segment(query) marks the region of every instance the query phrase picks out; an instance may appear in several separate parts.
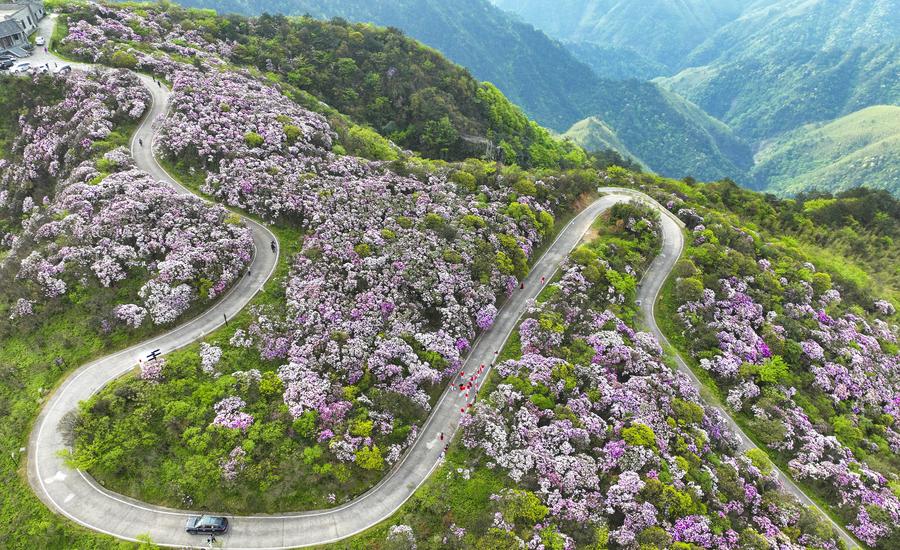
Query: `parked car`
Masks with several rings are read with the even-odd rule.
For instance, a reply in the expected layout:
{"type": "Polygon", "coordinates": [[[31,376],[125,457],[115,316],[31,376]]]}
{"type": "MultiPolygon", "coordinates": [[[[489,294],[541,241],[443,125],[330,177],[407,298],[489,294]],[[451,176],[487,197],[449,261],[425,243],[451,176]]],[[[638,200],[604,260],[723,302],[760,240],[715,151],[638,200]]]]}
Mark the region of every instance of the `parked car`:
{"type": "Polygon", "coordinates": [[[219,516],[201,515],[203,516],[191,516],[187,519],[186,526],[186,531],[191,534],[221,534],[226,532],[228,528],[228,522],[227,518],[219,516]]]}
{"type": "Polygon", "coordinates": [[[29,72],[31,69],[31,64],[27,62],[22,63],[9,70],[10,74],[23,74],[29,72]]]}
{"type": "Polygon", "coordinates": [[[14,65],[14,62],[11,60],[0,60],[0,70],[4,70],[8,69],[14,65]]]}
{"type": "Polygon", "coordinates": [[[35,44],[38,46],[44,46],[46,42],[45,43],[45,38],[42,36],[38,36],[35,41],[35,44]]]}
{"type": "Polygon", "coordinates": [[[71,72],[72,68],[70,65],[63,65],[58,68],[54,69],[54,73],[57,74],[67,74],[67,73],[71,72]]]}

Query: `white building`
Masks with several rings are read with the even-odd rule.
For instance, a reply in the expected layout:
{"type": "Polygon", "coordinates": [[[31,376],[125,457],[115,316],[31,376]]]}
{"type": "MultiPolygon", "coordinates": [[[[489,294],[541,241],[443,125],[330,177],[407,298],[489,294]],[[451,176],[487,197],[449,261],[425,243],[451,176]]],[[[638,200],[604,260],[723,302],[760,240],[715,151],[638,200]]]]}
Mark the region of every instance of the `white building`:
{"type": "Polygon", "coordinates": [[[0,3],[0,21],[16,21],[24,32],[26,36],[30,36],[37,28],[40,20],[45,16],[45,10],[42,1],[13,0],[11,3],[0,3]]]}

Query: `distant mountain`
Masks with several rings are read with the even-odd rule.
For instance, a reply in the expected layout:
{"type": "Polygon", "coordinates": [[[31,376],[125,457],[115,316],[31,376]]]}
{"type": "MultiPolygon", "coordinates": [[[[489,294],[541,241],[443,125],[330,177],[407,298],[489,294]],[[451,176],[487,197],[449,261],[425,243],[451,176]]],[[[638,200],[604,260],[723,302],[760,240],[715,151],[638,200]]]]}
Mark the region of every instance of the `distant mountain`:
{"type": "Polygon", "coordinates": [[[589,151],[598,151],[606,149],[612,149],[639,163],[643,164],[639,158],[628,150],[627,146],[619,139],[614,130],[597,117],[590,117],[574,124],[562,137],[567,138],[589,151]]]}
{"type": "Polygon", "coordinates": [[[445,54],[449,59],[466,67],[479,79],[493,82],[508,97],[539,123],[558,131],[564,131],[577,121],[597,115],[615,131],[623,144],[658,173],[679,177],[691,175],[700,179],[743,178],[751,162],[750,149],[721,123],[654,84],[636,81],[614,81],[600,78],[559,43],[484,0],[389,0],[182,0],[184,5],[248,14],[279,13],[320,17],[337,17],[395,27],[445,54]]]}
{"type": "Polygon", "coordinates": [[[900,3],[895,0],[758,0],[751,2],[739,17],[723,26],[696,48],[683,63],[685,67],[732,61],[741,58],[762,58],[790,51],[822,51],[847,50],[894,43],[900,40],[900,3]]]}
{"type": "Polygon", "coordinates": [[[723,123],[712,118],[695,105],[676,94],[665,90],[652,83],[633,81],[606,81],[602,86],[578,91],[580,103],[591,106],[590,113],[604,122],[628,149],[626,153],[639,159],[658,172],[663,164],[669,169],[667,173],[679,177],[701,174],[708,180],[727,178],[742,180],[752,165],[752,155],[750,147],[723,123]]]}
{"type": "Polygon", "coordinates": [[[634,79],[647,80],[671,72],[666,66],[643,56],[633,49],[625,47],[621,48],[607,47],[590,42],[566,42],[565,45],[576,58],[590,67],[601,78],[620,80],[634,79]]]}
{"type": "Polygon", "coordinates": [[[660,80],[661,84],[694,102],[710,114],[729,124],[738,134],[751,140],[760,140],[772,137],[809,123],[828,121],[872,105],[883,104],[900,104],[900,42],[894,44],[827,51],[789,50],[756,57],[743,57],[734,61],[687,69],[676,76],[660,80]]]}
{"type": "Polygon", "coordinates": [[[781,195],[791,195],[816,189],[838,192],[861,186],[890,191],[896,196],[900,196],[900,106],[875,106],[867,108],[824,125],[802,127],[769,144],[759,152],[753,174],[762,189],[781,195]]]}
{"type": "Polygon", "coordinates": [[[629,0],[492,0],[495,5],[516,15],[555,38],[574,43],[592,42],[608,49],[629,49],[645,59],[654,61],[668,67],[673,71],[720,62],[729,62],[742,57],[762,57],[794,50],[820,51],[841,50],[893,43],[900,39],[900,4],[895,0],[643,0],[638,2],[629,0]]]}
{"type": "MultiPolygon", "coordinates": [[[[877,105],[900,105],[900,0],[648,0],[637,2],[626,0],[491,0],[567,44],[574,55],[605,76],[613,78],[649,78],[690,101],[707,114],[727,124],[737,136],[759,149],[771,147],[771,140],[788,144],[804,138],[811,124],[845,128],[855,113],[877,105]]],[[[830,185],[837,189],[869,182],[880,182],[891,175],[890,164],[869,163],[864,172],[870,176],[839,181],[830,176],[813,178],[821,185],[830,185]],[[879,166],[889,171],[878,176],[879,166]]],[[[764,174],[777,175],[768,167],[758,167],[752,172],[757,186],[764,174]]],[[[782,178],[773,184],[774,189],[802,188],[804,180],[791,187],[782,178]]],[[[603,117],[604,122],[621,134],[621,124],[603,117]]]]}
{"type": "MultiPolygon", "coordinates": [[[[743,0],[561,0],[550,2],[546,0],[490,0],[497,6],[513,13],[556,38],[577,43],[586,42],[597,44],[606,48],[631,50],[644,59],[661,65],[669,72],[674,72],[683,67],[683,62],[692,51],[727,23],[737,18],[749,1],[743,0]]],[[[640,77],[639,72],[630,76],[640,77]]]]}

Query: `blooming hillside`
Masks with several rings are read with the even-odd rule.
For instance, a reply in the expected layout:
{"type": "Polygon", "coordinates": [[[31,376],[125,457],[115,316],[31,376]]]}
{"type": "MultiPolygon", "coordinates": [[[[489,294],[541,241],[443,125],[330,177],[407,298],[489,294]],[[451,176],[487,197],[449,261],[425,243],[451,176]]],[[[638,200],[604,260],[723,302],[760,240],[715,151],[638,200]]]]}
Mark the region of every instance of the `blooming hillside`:
{"type": "MultiPolygon", "coordinates": [[[[267,222],[278,237],[275,274],[244,312],[191,346],[147,362],[87,400],[61,427],[75,440],[70,464],[90,473],[108,489],[159,505],[239,513],[262,513],[317,509],[344,503],[374,486],[404,455],[481,332],[489,329],[535,259],[575,211],[593,201],[601,185],[640,186],[687,223],[689,246],[662,298],[659,322],[709,387],[699,390],[669,365],[661,344],[637,325],[640,280],[662,248],[660,212],[640,203],[617,204],[601,216],[526,312],[454,438],[446,437],[445,464],[390,522],[347,544],[371,547],[480,548],[842,548],[832,525],[780,488],[773,461],[834,510],[852,533],[872,548],[896,547],[898,531],[897,331],[893,304],[872,295],[872,285],[815,265],[772,230],[776,223],[815,226],[805,208],[735,191],[733,185],[670,181],[617,168],[561,170],[557,155],[519,142],[508,151],[550,159],[543,170],[474,159],[453,163],[418,158],[304,93],[303,67],[272,62],[262,74],[250,32],[265,32],[267,19],[220,18],[167,6],[77,4],[68,7],[55,47],[83,59],[147,72],[171,88],[171,103],[152,144],[161,164],[193,189],[221,205],[179,194],[135,168],[124,145],[150,99],[131,72],[117,70],[37,79],[48,90],[41,102],[21,100],[20,136],[0,166],[2,318],[11,320],[0,331],[0,414],[10,410],[13,428],[0,427],[4,451],[19,448],[44,393],[67,369],[208,305],[243,273],[253,252],[248,232],[225,205],[267,222]],[[700,399],[707,390],[727,405],[763,449],[740,453],[724,418],[700,399]],[[103,335],[81,347],[71,341],[84,333],[103,335]],[[47,345],[31,353],[31,328],[47,345]],[[257,67],[234,65],[249,56],[257,67]]],[[[21,546],[42,516],[18,490],[6,495],[11,537],[0,528],[0,545],[21,546]]],[[[867,241],[886,243],[882,216],[861,217],[866,203],[823,198],[809,209],[850,208],[867,241]]],[[[46,536],[59,546],[91,546],[63,532],[46,536]]],[[[330,77],[352,72],[344,60],[328,67],[330,77]]],[[[6,468],[3,484],[19,488],[15,468],[6,468]]]]}
{"type": "MultiPolygon", "coordinates": [[[[156,52],[129,51],[138,65],[172,81],[171,113],[161,125],[155,146],[173,164],[206,175],[200,189],[212,197],[278,224],[303,230],[301,251],[292,259],[281,301],[255,308],[252,322],[215,344],[225,359],[190,383],[217,385],[221,403],[197,403],[206,416],[220,418],[225,404],[244,403],[228,409],[227,418],[247,411],[241,422],[206,420],[204,430],[234,429],[256,442],[262,429],[296,436],[294,446],[322,464],[317,473],[331,486],[356,471],[361,483],[400,459],[447,377],[454,372],[477,333],[492,326],[498,303],[518,285],[537,246],[555,229],[551,208],[566,209],[566,191],[528,175],[498,176],[490,164],[473,167],[395,166],[335,153],[336,134],[325,117],[301,107],[277,88],[244,71],[225,70],[215,48],[202,48],[203,39],[187,31],[175,46],[159,44],[156,52]],[[256,349],[255,370],[228,360],[256,349]],[[183,62],[185,43],[195,45],[194,56],[203,66],[183,62]],[[217,375],[250,372],[230,385],[216,381],[217,375]]],[[[155,22],[127,12],[115,19],[107,8],[97,7],[96,27],[84,20],[72,25],[64,41],[75,53],[100,59],[111,53],[99,35],[130,38],[146,26],[156,38],[155,22]]],[[[231,455],[241,438],[230,436],[202,460],[224,463],[263,461],[266,468],[282,468],[283,453],[267,460],[265,449],[231,455]]],[[[108,448],[121,434],[89,431],[93,449],[82,454],[85,467],[120,469],[123,464],[108,464],[97,449],[108,448]]],[[[155,376],[150,390],[161,399],[184,374],[172,363],[155,376]]],[[[152,475],[157,464],[140,466],[129,458],[137,476],[152,475]]],[[[169,500],[184,492],[173,479],[169,500]]],[[[145,429],[166,432],[166,427],[149,425],[145,429]]],[[[249,468],[241,483],[253,482],[249,468]]]]}
{"type": "MultiPolygon", "coordinates": [[[[149,48],[169,53],[173,59],[209,64],[214,58],[264,72],[309,107],[338,116],[337,110],[359,124],[371,126],[403,147],[433,158],[460,160],[469,157],[497,157],[529,167],[557,168],[587,165],[586,153],[570,142],[560,140],[529,119],[492,84],[477,82],[466,70],[447,61],[438,53],[404,36],[397,30],[339,21],[321,21],[309,18],[264,17],[260,18],[216,18],[203,11],[183,9],[174,5],[130,6],[73,3],[63,7],[63,18],[70,20],[68,35],[59,44],[67,54],[118,66],[147,68],[166,75],[165,61],[146,54],[149,48]]],[[[369,139],[382,139],[369,128],[340,129],[345,146],[365,151],[369,139]]]]}
{"type": "MultiPolygon", "coordinates": [[[[518,327],[518,339],[508,346],[495,374],[462,424],[462,449],[450,449],[447,465],[393,518],[386,534],[388,545],[413,542],[422,547],[475,548],[838,548],[840,544],[826,521],[783,493],[763,452],[736,453],[736,441],[717,411],[704,406],[689,379],[664,365],[660,346],[650,334],[635,330],[630,322],[634,285],[659,247],[658,220],[646,207],[618,206],[597,225],[599,237],[576,250],[518,327]]],[[[364,542],[375,545],[384,540],[373,533],[364,542]]]]}
{"type": "Polygon", "coordinates": [[[123,147],[112,149],[96,162],[92,157],[115,143],[110,139],[118,125],[136,121],[144,112],[150,95],[133,75],[122,71],[87,75],[76,71],[65,77],[47,77],[61,81],[66,96],[57,104],[39,106],[20,119],[20,130],[13,148],[14,159],[0,165],[0,209],[9,229],[0,239],[7,250],[1,268],[16,279],[4,294],[13,305],[7,316],[12,320],[26,317],[43,308],[45,303],[86,291],[93,286],[110,289],[132,276],[143,280],[136,296],[121,296],[136,302],[111,304],[101,313],[106,331],[117,321],[136,329],[148,314],[155,325],[169,324],[179,318],[198,297],[208,301],[220,295],[241,273],[251,258],[252,244],[248,230],[230,220],[227,211],[191,196],[186,196],[134,169],[128,151],[123,147]]]}
{"type": "Polygon", "coordinates": [[[680,265],[663,315],[677,320],[670,332],[677,343],[695,358],[697,369],[708,372],[726,403],[793,476],[832,504],[857,538],[873,548],[895,548],[900,517],[900,459],[900,441],[895,420],[900,392],[898,340],[895,305],[849,285],[847,295],[842,295],[844,273],[822,271],[758,229],[740,225],[739,219],[720,210],[701,207],[697,195],[729,192],[729,188],[692,190],[686,187],[658,196],[689,225],[691,245],[680,265]]]}

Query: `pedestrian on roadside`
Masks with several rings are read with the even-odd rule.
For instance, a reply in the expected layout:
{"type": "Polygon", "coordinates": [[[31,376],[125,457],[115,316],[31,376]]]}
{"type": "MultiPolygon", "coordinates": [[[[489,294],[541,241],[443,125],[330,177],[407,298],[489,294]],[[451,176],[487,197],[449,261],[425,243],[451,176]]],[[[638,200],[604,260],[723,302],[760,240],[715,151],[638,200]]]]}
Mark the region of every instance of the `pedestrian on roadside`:
{"type": "Polygon", "coordinates": [[[139,141],[139,146],[142,147],[143,147],[143,142],[141,138],[139,138],[138,143],[139,141]]]}

